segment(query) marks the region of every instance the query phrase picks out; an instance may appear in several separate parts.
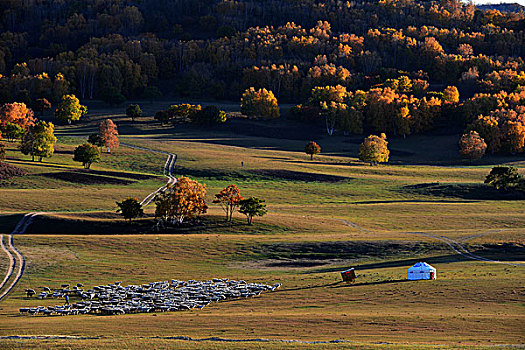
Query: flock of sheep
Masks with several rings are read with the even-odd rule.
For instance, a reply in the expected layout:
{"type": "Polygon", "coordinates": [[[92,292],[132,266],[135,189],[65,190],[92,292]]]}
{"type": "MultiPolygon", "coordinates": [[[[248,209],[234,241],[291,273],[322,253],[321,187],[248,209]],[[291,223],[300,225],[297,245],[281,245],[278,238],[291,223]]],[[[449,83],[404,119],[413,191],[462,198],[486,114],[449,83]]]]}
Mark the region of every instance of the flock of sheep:
{"type": "MultiPolygon", "coordinates": [[[[50,298],[63,298],[68,301],[71,296],[83,299],[70,304],[46,307],[42,306],[28,308],[20,308],[20,312],[32,315],[71,315],[82,314],[117,315],[135,313],[162,312],[196,309],[200,309],[215,301],[237,298],[245,298],[257,296],[265,292],[277,290],[282,284],[277,283],[272,286],[263,284],[225,279],[215,279],[207,281],[197,281],[193,280],[185,281],[172,280],[170,284],[168,281],[152,282],[148,284],[122,286],[120,281],[112,284],[96,286],[92,289],[84,290],[82,284],[71,287],[64,283],[61,288],[53,291],[46,287],[37,297],[41,299],[50,298]]],[[[25,291],[29,297],[37,294],[34,290],[30,289],[25,291]]]]}

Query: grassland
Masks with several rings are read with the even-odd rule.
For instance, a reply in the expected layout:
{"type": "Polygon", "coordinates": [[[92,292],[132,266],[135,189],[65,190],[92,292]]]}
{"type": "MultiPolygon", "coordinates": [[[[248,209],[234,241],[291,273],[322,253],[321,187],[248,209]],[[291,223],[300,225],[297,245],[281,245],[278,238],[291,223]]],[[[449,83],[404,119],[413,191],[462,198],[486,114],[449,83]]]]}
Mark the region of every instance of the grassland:
{"type": "Polygon", "coordinates": [[[393,164],[372,168],[355,160],[357,143],[348,138],[314,135],[324,149],[312,162],[302,151],[306,140],[292,134],[290,139],[277,139],[265,134],[253,135],[253,122],[246,122],[246,135],[225,127],[205,131],[184,125],[162,130],[145,118],[133,124],[120,115],[111,115],[119,124],[122,141],[178,154],[176,172],[207,183],[209,198],[228,184],[236,183],[244,195],[265,197],[270,213],[250,228],[239,215],[231,226],[223,223],[220,208],[213,206],[199,227],[160,234],[151,231],[152,207],[146,210],[147,217],[128,227],[115,213],[115,201],[127,196],[143,197],[162,184],[161,167],[165,160],[162,155],[121,147],[85,173],[71,160],[73,147],[81,141],[71,135],[85,135],[94,129],[97,119],[111,112],[94,110],[88,123],[60,128],[57,154],[44,164],[31,163],[10,144],[7,161],[28,170],[28,175],[4,181],[0,190],[0,232],[9,233],[23,212],[44,211],[25,235],[15,237],[15,243],[28,260],[27,272],[11,296],[0,304],[0,336],[31,336],[56,335],[73,337],[66,339],[0,339],[1,348],[112,348],[251,349],[322,348],[391,349],[477,348],[524,343],[525,267],[472,261],[455,254],[445,243],[417,233],[439,234],[462,242],[472,251],[495,260],[524,261],[525,201],[498,194],[481,184],[492,163],[509,162],[523,169],[525,162],[514,159],[490,159],[474,167],[456,160],[447,147],[443,159],[439,161],[439,144],[425,140],[392,140],[393,164]],[[18,307],[56,303],[24,299],[23,289],[81,282],[88,286],[121,280],[125,284],[171,279],[208,279],[214,276],[283,284],[282,290],[251,300],[238,300],[211,305],[200,311],[159,314],[115,316],[27,317],[17,314],[18,307]],[[407,267],[419,260],[430,261],[438,270],[438,281],[404,282],[407,267]],[[215,342],[195,342],[169,338],[181,336],[196,338],[257,339],[316,341],[347,340],[351,343],[215,342]],[[339,271],[350,266],[358,267],[358,282],[352,285],[339,284],[339,271]],[[432,161],[424,162],[426,153],[432,161]]]}

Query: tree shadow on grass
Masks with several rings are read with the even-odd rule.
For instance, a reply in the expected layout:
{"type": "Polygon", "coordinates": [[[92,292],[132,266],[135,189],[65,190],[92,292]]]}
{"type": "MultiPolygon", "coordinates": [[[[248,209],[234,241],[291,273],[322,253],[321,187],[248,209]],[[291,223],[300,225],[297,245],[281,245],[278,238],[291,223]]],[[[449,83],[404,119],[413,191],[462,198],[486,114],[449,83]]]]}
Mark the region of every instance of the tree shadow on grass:
{"type": "Polygon", "coordinates": [[[525,192],[515,191],[499,191],[489,185],[483,184],[451,184],[429,183],[422,183],[420,184],[404,186],[398,191],[400,192],[438,197],[454,197],[469,200],[525,200],[525,192]]]}
{"type": "Polygon", "coordinates": [[[1,226],[0,232],[4,233],[5,234],[10,234],[15,228],[19,221],[23,218],[24,214],[9,214],[5,215],[0,215],[0,228],[1,226]]]}
{"type": "Polygon", "coordinates": [[[133,183],[136,181],[119,178],[101,175],[91,174],[79,171],[64,171],[60,172],[43,173],[36,175],[38,176],[72,183],[89,185],[93,185],[95,184],[100,185],[104,184],[115,185],[128,185],[133,183]]]}
{"type": "Polygon", "coordinates": [[[423,261],[430,263],[447,263],[467,261],[473,261],[459,254],[450,254],[448,255],[443,255],[431,257],[425,257],[413,258],[389,261],[376,263],[358,264],[350,266],[344,267],[333,267],[316,269],[308,271],[308,273],[323,273],[338,272],[343,271],[349,268],[354,268],[356,272],[366,270],[371,270],[388,268],[403,267],[410,267],[418,262],[423,261]]]}
{"type": "MultiPolygon", "coordinates": [[[[335,267],[315,269],[302,273],[323,273],[340,272],[353,267],[356,271],[371,270],[387,268],[404,267],[408,268],[418,262],[424,261],[431,264],[444,264],[469,261],[487,263],[489,262],[471,259],[463,255],[457,254],[449,254],[436,256],[414,258],[374,263],[361,264],[344,267],[335,267]]],[[[473,251],[473,254],[483,257],[489,257],[494,260],[513,261],[522,261],[525,254],[522,247],[518,246],[513,246],[512,249],[513,254],[507,254],[511,248],[503,246],[489,245],[483,249],[473,251]]]]}
{"type": "Polygon", "coordinates": [[[154,175],[144,174],[128,172],[115,171],[99,170],[94,170],[90,169],[92,170],[86,171],[81,170],[80,172],[93,174],[96,175],[109,176],[113,177],[117,177],[135,180],[145,180],[154,178],[158,178],[160,176],[154,175]]]}
{"type": "Polygon", "coordinates": [[[353,202],[353,204],[384,204],[405,203],[421,203],[419,204],[428,203],[468,203],[479,202],[476,200],[452,200],[436,199],[434,200],[381,200],[367,201],[363,201],[353,202]]]}
{"type": "Polygon", "coordinates": [[[337,182],[348,181],[353,178],[348,177],[333,175],[324,174],[318,173],[311,173],[298,171],[294,171],[278,169],[273,170],[269,169],[256,169],[247,171],[263,178],[267,178],[271,180],[299,181],[312,182],[318,182],[333,183],[337,182]]]}
{"type": "Polygon", "coordinates": [[[406,282],[410,282],[409,281],[408,279],[396,279],[392,280],[386,280],[367,282],[347,283],[340,283],[332,288],[344,288],[351,287],[368,286],[375,285],[390,284],[394,284],[406,282]]]}
{"type": "Polygon", "coordinates": [[[28,160],[27,161],[15,159],[8,159],[9,163],[20,165],[31,166],[47,168],[69,169],[73,169],[71,167],[63,164],[56,163],[32,161],[28,160]]]}

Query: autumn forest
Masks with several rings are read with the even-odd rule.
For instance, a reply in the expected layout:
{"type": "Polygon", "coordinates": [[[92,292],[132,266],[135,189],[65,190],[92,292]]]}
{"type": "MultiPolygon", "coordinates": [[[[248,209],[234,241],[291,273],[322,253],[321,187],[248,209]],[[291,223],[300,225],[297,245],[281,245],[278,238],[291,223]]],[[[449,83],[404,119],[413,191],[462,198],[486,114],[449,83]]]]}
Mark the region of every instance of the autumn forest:
{"type": "Polygon", "coordinates": [[[4,10],[0,23],[0,103],[22,102],[38,112],[44,99],[55,106],[65,94],[75,94],[80,100],[99,99],[115,106],[128,99],[155,99],[164,95],[238,101],[245,90],[251,87],[271,91],[279,103],[291,103],[290,116],[302,123],[319,123],[328,133],[361,134],[378,133],[403,137],[436,131],[463,134],[464,156],[477,159],[480,147],[488,153],[516,154],[525,151],[525,16],[523,12],[501,12],[497,10],[483,10],[457,0],[425,1],[402,0],[322,1],[271,0],[267,1],[169,0],[131,1],[125,0],[17,1],[3,1],[4,10]]]}

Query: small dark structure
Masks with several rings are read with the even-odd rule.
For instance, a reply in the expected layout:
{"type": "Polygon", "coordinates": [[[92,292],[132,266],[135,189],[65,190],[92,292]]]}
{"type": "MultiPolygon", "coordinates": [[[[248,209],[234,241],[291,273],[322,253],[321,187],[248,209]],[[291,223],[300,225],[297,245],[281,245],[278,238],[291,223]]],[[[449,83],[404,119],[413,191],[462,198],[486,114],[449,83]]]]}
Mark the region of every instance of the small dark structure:
{"type": "Polygon", "coordinates": [[[341,272],[342,280],[345,282],[354,282],[356,278],[356,276],[354,268],[351,268],[347,270],[341,272]]]}

